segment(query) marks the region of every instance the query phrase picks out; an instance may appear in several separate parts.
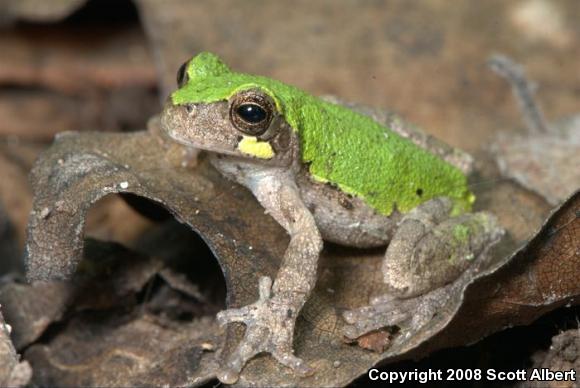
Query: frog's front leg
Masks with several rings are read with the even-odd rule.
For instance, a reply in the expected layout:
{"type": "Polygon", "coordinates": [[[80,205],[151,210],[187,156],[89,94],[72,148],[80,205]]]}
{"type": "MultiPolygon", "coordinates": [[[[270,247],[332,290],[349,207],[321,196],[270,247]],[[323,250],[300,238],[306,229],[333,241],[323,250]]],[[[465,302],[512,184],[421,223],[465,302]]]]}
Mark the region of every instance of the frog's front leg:
{"type": "Polygon", "coordinates": [[[255,179],[248,185],[262,205],[276,221],[282,225],[290,235],[291,239],[286,251],[279,271],[273,285],[268,277],[261,277],[259,285],[260,296],[257,302],[239,309],[230,309],[219,313],[217,318],[220,324],[226,324],[232,322],[240,322],[246,325],[245,335],[238,347],[227,359],[218,379],[225,383],[232,383],[236,381],[240,372],[248,360],[259,353],[268,352],[280,362],[303,376],[312,372],[309,366],[293,354],[293,337],[295,322],[300,311],[315,285],[318,259],[322,246],[322,239],[311,214],[303,203],[293,180],[285,174],[281,174],[271,174],[255,179]]]}
{"type": "Polygon", "coordinates": [[[475,268],[474,264],[482,265],[482,260],[487,260],[489,248],[499,241],[504,232],[493,215],[485,212],[467,213],[451,218],[452,202],[446,198],[437,198],[424,203],[407,214],[402,220],[385,254],[382,271],[389,293],[373,299],[368,306],[346,312],[343,316],[349,325],[345,329],[345,336],[353,339],[374,330],[395,325],[403,329],[417,329],[429,321],[452,292],[463,292],[454,285],[460,276],[469,276],[469,268],[475,268]]]}

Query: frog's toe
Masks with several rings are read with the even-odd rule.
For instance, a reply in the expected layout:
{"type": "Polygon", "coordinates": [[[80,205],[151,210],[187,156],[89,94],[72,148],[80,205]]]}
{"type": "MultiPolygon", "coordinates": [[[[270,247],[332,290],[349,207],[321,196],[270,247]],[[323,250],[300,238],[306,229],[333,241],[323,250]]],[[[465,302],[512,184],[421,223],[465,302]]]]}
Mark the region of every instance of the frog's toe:
{"type": "Polygon", "coordinates": [[[384,328],[398,326],[404,326],[406,322],[410,321],[412,317],[413,311],[410,304],[410,300],[403,300],[395,298],[389,295],[386,295],[379,298],[374,298],[371,305],[347,311],[343,313],[343,318],[348,325],[344,327],[343,332],[344,336],[349,339],[355,339],[370,332],[384,328]]]}
{"type": "Polygon", "coordinates": [[[258,319],[259,312],[267,303],[271,296],[270,290],[272,287],[272,279],[266,276],[261,276],[258,288],[260,295],[259,299],[254,303],[240,308],[221,311],[216,315],[216,319],[219,325],[223,326],[235,322],[245,323],[247,325],[251,324],[258,319]]]}
{"type": "Polygon", "coordinates": [[[251,306],[247,306],[240,308],[232,309],[228,309],[220,312],[216,315],[216,319],[219,325],[223,326],[229,323],[238,322],[245,323],[252,318],[252,311],[251,306]]]}
{"type": "Polygon", "coordinates": [[[370,303],[372,305],[385,305],[397,299],[398,298],[391,294],[385,294],[377,296],[371,298],[370,303]]]}
{"type": "Polygon", "coordinates": [[[303,376],[312,374],[313,370],[302,360],[294,355],[292,349],[295,318],[291,316],[292,311],[296,311],[296,307],[283,298],[272,296],[271,292],[272,282],[269,277],[261,277],[259,285],[259,300],[252,304],[238,309],[230,309],[219,313],[217,317],[218,322],[222,325],[232,322],[244,323],[246,327],[246,333],[236,349],[230,354],[222,364],[222,370],[218,377],[223,383],[231,384],[236,382],[245,364],[259,353],[269,353],[282,364],[290,368],[299,375],[303,376]]]}
{"type": "Polygon", "coordinates": [[[309,366],[305,361],[300,358],[296,357],[291,351],[275,351],[271,353],[276,359],[277,361],[291,369],[297,374],[303,377],[312,375],[314,373],[314,369],[309,366]]]}
{"type": "Polygon", "coordinates": [[[234,384],[238,379],[241,371],[247,362],[256,355],[264,350],[264,343],[268,341],[269,331],[266,327],[252,327],[247,329],[244,337],[236,349],[227,359],[223,364],[220,372],[217,377],[223,384],[234,384]]]}
{"type": "Polygon", "coordinates": [[[354,340],[370,332],[385,328],[397,326],[402,326],[402,324],[410,319],[410,314],[394,312],[390,314],[384,313],[379,313],[372,315],[368,315],[358,316],[356,313],[351,315],[350,322],[347,320],[348,325],[343,328],[343,334],[346,338],[354,340]]]}
{"type": "Polygon", "coordinates": [[[217,378],[221,383],[230,385],[235,383],[237,382],[239,378],[240,372],[233,369],[231,369],[227,367],[222,367],[222,369],[221,370],[217,372],[216,376],[217,378]]]}
{"type": "Polygon", "coordinates": [[[269,328],[262,326],[252,325],[247,327],[245,336],[236,349],[227,359],[227,361],[222,364],[222,368],[217,377],[223,384],[232,384],[237,381],[242,370],[247,362],[259,353],[271,353],[274,358],[282,364],[291,369],[297,374],[301,376],[308,376],[313,374],[314,370],[305,361],[293,355],[292,348],[292,336],[285,336],[282,338],[274,336],[272,332],[269,328]]]}
{"type": "Polygon", "coordinates": [[[343,313],[343,317],[345,321],[349,324],[354,325],[362,321],[367,321],[376,315],[376,310],[371,307],[373,306],[366,306],[356,309],[347,311],[343,313]]]}

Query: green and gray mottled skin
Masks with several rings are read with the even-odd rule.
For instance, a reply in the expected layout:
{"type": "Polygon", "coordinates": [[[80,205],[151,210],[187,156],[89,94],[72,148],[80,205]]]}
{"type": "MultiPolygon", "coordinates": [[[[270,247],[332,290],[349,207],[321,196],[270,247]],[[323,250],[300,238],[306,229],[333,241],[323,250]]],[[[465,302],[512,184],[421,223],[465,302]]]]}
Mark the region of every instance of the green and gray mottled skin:
{"type": "Polygon", "coordinates": [[[257,88],[265,92],[275,101],[278,111],[300,136],[302,162],[308,164],[310,174],[316,181],[333,183],[344,192],[359,197],[383,215],[390,215],[394,209],[404,213],[433,198],[446,197],[454,201],[454,215],[470,210],[475,196],[469,191],[466,178],[462,171],[366,116],[339,105],[324,101],[308,94],[297,88],[266,77],[233,72],[216,56],[210,53],[201,53],[191,60],[186,70],[190,81],[171,95],[173,104],[208,103],[225,100],[240,91],[257,88]]]}
{"type": "Polygon", "coordinates": [[[290,239],[275,280],[263,276],[259,282],[259,300],[249,305],[220,312],[215,318],[221,325],[239,321],[246,325],[245,335],[236,349],[224,361],[218,378],[225,383],[235,382],[247,361],[259,353],[268,352],[278,361],[301,375],[313,374],[313,369],[292,351],[294,327],[298,315],[315,286],[319,259],[324,240],[354,247],[369,248],[388,244],[381,270],[388,293],[375,299],[374,303],[343,313],[346,325],[342,334],[352,339],[381,328],[397,326],[400,330],[399,339],[419,330],[437,314],[438,302],[446,300],[461,277],[470,276],[487,257],[486,252],[501,238],[503,231],[492,214],[468,212],[475,198],[467,186],[467,180],[452,152],[443,156],[435,143],[420,141],[409,132],[397,127],[387,128],[371,118],[342,106],[312,96],[296,88],[268,78],[233,72],[213,54],[202,53],[188,61],[178,72],[178,89],[171,96],[162,113],[161,124],[168,136],[189,147],[207,152],[212,165],[225,176],[248,188],[268,213],[288,232],[290,239]],[[256,116],[248,115],[246,108],[260,113],[256,116]]]}

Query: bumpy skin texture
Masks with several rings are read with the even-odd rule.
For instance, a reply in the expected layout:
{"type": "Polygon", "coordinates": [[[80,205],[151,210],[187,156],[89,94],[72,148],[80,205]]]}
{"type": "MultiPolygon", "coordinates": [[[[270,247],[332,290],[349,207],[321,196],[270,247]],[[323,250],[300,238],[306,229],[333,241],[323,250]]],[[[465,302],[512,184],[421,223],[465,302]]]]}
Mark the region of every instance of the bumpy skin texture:
{"type": "Polygon", "coordinates": [[[423,301],[439,299],[453,290],[458,278],[469,275],[474,261],[486,260],[488,249],[497,242],[504,232],[490,213],[467,213],[474,198],[467,188],[466,179],[462,171],[468,169],[466,158],[401,127],[393,131],[369,117],[339,105],[313,97],[293,87],[262,77],[233,73],[215,55],[203,53],[190,60],[178,77],[180,86],[167,103],[161,118],[162,126],[169,136],[181,143],[208,151],[211,164],[225,176],[248,188],[265,209],[290,235],[290,240],[275,281],[263,277],[259,283],[260,297],[255,303],[238,309],[230,309],[217,314],[220,323],[241,322],[246,325],[245,336],[236,350],[224,360],[220,381],[234,383],[247,361],[260,352],[268,352],[280,362],[302,375],[314,372],[305,362],[293,354],[293,335],[296,318],[315,286],[318,260],[324,239],[349,246],[366,247],[388,244],[382,271],[390,294],[376,297],[370,305],[347,312],[344,317],[348,324],[344,333],[350,339],[387,326],[416,329],[430,320],[437,310],[416,311],[423,301]],[[240,101],[259,103],[266,113],[259,128],[245,123],[238,109],[240,101]]]}
{"type": "Polygon", "coordinates": [[[237,349],[226,361],[218,378],[225,383],[235,382],[245,363],[257,354],[263,352],[271,353],[280,363],[291,368],[297,373],[303,375],[311,374],[313,370],[302,360],[293,354],[293,336],[296,319],[313,288],[316,280],[318,259],[323,243],[314,218],[302,201],[297,187],[293,180],[294,172],[292,168],[269,168],[229,158],[217,158],[213,154],[212,163],[227,176],[250,188],[260,203],[281,226],[285,228],[291,238],[280,269],[273,284],[268,277],[261,278],[259,288],[261,297],[253,304],[237,309],[230,309],[219,313],[217,318],[220,323],[241,322],[247,326],[244,338],[237,349]]]}
{"type": "Polygon", "coordinates": [[[309,171],[312,177],[322,182],[329,182],[338,186],[342,191],[363,198],[365,202],[384,215],[389,215],[395,208],[402,212],[407,212],[429,199],[443,196],[453,199],[456,212],[468,210],[474,198],[467,186],[466,178],[460,170],[403,138],[390,129],[379,124],[370,118],[339,105],[318,99],[296,88],[269,78],[233,72],[214,55],[209,53],[202,53],[192,59],[187,69],[189,82],[171,95],[173,104],[208,103],[227,100],[236,93],[255,88],[261,89],[273,99],[279,112],[300,137],[302,162],[309,164],[309,171]]]}

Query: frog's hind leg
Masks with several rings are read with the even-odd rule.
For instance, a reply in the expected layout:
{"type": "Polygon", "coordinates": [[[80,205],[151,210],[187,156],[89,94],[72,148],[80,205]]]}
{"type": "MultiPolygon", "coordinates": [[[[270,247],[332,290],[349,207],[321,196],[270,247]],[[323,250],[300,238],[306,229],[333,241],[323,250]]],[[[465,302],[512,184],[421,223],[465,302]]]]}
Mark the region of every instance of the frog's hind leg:
{"type": "Polygon", "coordinates": [[[402,329],[416,330],[430,320],[437,311],[454,292],[455,280],[464,275],[470,275],[468,269],[478,267],[474,263],[480,264],[488,258],[487,251],[503,236],[503,229],[499,226],[495,217],[485,212],[463,214],[455,217],[451,217],[452,201],[446,198],[436,198],[421,205],[407,214],[402,220],[386,252],[382,268],[384,278],[389,294],[373,298],[371,305],[346,312],[343,316],[348,324],[345,330],[345,335],[350,338],[356,338],[368,332],[386,327],[397,326],[402,329]]]}

